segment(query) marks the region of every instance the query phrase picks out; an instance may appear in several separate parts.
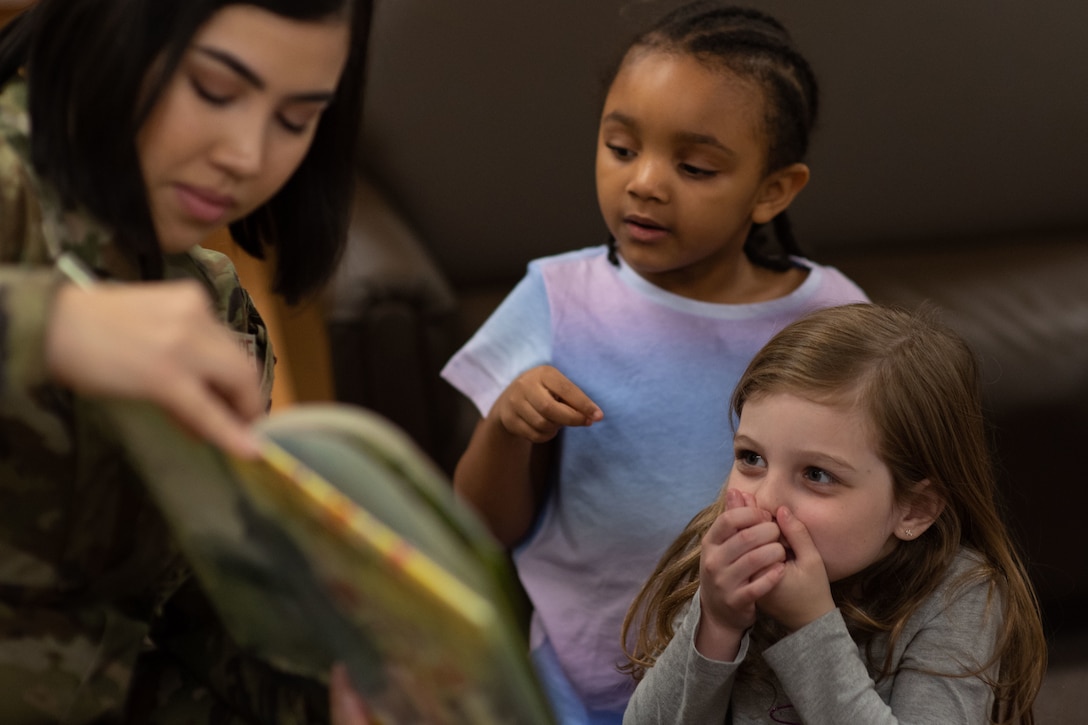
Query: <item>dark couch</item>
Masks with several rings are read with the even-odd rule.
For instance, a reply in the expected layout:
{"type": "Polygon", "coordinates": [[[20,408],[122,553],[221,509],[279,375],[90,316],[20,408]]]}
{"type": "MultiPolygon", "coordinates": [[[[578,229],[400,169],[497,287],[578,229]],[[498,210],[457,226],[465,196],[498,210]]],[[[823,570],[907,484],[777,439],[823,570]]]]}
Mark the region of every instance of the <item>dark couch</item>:
{"type": "MultiPolygon", "coordinates": [[[[1083,668],[1088,658],[1082,612],[1088,604],[1088,554],[1079,517],[1088,507],[1082,446],[1088,447],[1088,205],[1082,179],[1088,164],[1088,93],[1082,86],[1088,63],[1088,5],[1067,0],[1040,5],[973,0],[900,3],[804,3],[752,2],[782,17],[821,77],[824,92],[821,124],[810,157],[814,178],[794,207],[794,227],[813,258],[842,268],[877,301],[937,305],[980,354],[1005,504],[1038,588],[1058,665],[1083,668]]],[[[555,0],[534,4],[489,0],[450,4],[411,0],[377,1],[365,137],[367,165],[351,250],[329,295],[329,324],[338,397],[378,409],[406,428],[448,471],[463,448],[475,412],[436,376],[441,365],[519,278],[531,257],[603,242],[605,231],[597,215],[592,168],[601,74],[635,27],[676,2],[555,0]]],[[[1071,698],[1075,685],[1064,685],[1040,707],[1058,723],[1060,694],[1071,698]]]]}

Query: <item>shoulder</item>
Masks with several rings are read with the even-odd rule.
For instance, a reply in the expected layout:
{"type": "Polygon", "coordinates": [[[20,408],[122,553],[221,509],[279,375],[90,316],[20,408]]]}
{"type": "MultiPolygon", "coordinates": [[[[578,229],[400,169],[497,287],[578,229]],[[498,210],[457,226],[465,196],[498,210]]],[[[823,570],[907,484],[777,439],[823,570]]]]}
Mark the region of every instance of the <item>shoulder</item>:
{"type": "Polygon", "coordinates": [[[982,629],[995,627],[1003,615],[1003,601],[998,583],[991,568],[978,553],[964,548],[957,555],[933,592],[921,605],[913,618],[917,629],[931,626],[939,620],[954,626],[964,624],[973,637],[980,634],[982,629]]]}
{"type": "Polygon", "coordinates": [[[855,302],[869,302],[868,296],[854,281],[835,267],[819,264],[808,259],[797,257],[796,263],[809,271],[808,277],[799,291],[805,294],[812,295],[824,303],[837,304],[843,304],[855,302]]]}
{"type": "Polygon", "coordinates": [[[200,246],[196,246],[189,250],[186,254],[206,278],[216,284],[231,288],[240,286],[240,282],[234,265],[229,256],[221,252],[200,246]]]}
{"type": "Polygon", "coordinates": [[[132,261],[117,253],[112,232],[84,209],[63,204],[55,188],[35,172],[30,156],[31,139],[26,104],[26,83],[17,78],[0,89],[0,250],[4,261],[18,261],[31,264],[50,264],[64,251],[71,251],[90,267],[103,270],[120,279],[136,279],[139,273],[132,261]]]}
{"type": "Polygon", "coordinates": [[[27,157],[29,140],[25,104],[25,83],[13,82],[4,87],[0,95],[0,259],[7,261],[34,261],[39,256],[46,262],[43,244],[34,244],[34,237],[40,238],[41,203],[33,189],[33,177],[27,157]]]}
{"type": "Polygon", "coordinates": [[[529,265],[525,280],[532,285],[536,285],[550,300],[566,300],[574,304],[585,304],[587,299],[603,294],[603,290],[613,288],[621,276],[620,267],[608,260],[608,247],[602,245],[570,251],[533,260],[529,265]]]}
{"type": "Polygon", "coordinates": [[[217,251],[196,246],[184,254],[167,258],[168,275],[172,277],[192,277],[203,283],[214,298],[219,316],[235,329],[244,330],[259,319],[252,301],[248,293],[242,286],[233,263],[227,255],[217,251]]]}
{"type": "MultiPolygon", "coordinates": [[[[238,273],[231,258],[219,251],[196,245],[179,258],[192,264],[196,276],[208,285],[217,297],[227,297],[232,295],[243,286],[238,279],[238,273]]],[[[192,271],[188,274],[194,275],[192,271]]]]}
{"type": "Polygon", "coordinates": [[[11,200],[23,197],[27,192],[32,178],[29,161],[29,122],[26,106],[26,85],[20,81],[11,81],[0,90],[0,201],[7,203],[11,200]]]}
{"type": "Polygon", "coordinates": [[[528,268],[530,272],[535,270],[542,272],[546,270],[565,269],[584,267],[592,267],[601,263],[610,264],[607,259],[607,247],[602,245],[563,252],[535,259],[529,263],[528,268]]]}

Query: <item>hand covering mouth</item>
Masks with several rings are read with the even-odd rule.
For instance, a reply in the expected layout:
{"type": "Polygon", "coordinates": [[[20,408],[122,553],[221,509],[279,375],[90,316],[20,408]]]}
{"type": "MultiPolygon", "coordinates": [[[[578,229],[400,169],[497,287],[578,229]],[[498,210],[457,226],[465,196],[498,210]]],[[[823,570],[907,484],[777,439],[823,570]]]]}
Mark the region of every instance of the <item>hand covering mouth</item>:
{"type": "MultiPolygon", "coordinates": [[[[796,555],[788,543],[784,536],[780,535],[778,542],[782,545],[785,550],[786,557],[786,561],[791,561],[796,559],[796,555]]],[[[777,517],[772,515],[772,522],[777,523],[777,517]]]]}

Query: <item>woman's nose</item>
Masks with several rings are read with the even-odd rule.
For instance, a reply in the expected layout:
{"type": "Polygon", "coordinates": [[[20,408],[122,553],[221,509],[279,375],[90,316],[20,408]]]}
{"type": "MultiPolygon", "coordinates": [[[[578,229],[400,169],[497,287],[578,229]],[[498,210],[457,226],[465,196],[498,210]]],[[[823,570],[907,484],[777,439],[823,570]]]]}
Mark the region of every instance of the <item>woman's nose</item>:
{"type": "Polygon", "coordinates": [[[264,164],[266,126],[262,121],[242,117],[224,125],[219,138],[212,151],[212,162],[235,177],[250,177],[259,173],[264,164]]]}

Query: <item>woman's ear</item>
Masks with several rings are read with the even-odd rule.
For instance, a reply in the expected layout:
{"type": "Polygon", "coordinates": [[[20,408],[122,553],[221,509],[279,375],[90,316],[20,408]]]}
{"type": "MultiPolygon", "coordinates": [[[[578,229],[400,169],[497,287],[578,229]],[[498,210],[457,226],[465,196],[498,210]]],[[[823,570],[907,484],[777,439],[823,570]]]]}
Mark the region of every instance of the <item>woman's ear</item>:
{"type": "Polygon", "coordinates": [[[929,479],[925,479],[914,485],[910,500],[903,508],[894,533],[897,538],[906,541],[916,539],[929,528],[940,515],[945,505],[944,501],[936,492],[929,479]]]}
{"type": "Polygon", "coordinates": [[[767,223],[777,215],[786,209],[797,195],[807,184],[810,177],[810,171],[808,166],[802,163],[795,163],[771,173],[763,180],[761,190],[752,213],[752,222],[758,224],[767,223]]]}

